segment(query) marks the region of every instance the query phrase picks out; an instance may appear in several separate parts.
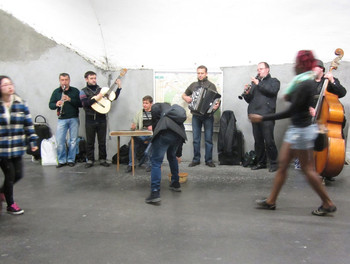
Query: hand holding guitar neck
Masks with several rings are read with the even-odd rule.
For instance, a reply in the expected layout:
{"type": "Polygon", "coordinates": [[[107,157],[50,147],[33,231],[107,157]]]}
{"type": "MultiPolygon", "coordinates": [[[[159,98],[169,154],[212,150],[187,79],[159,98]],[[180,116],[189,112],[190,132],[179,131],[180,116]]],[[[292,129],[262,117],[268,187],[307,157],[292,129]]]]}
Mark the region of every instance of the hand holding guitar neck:
{"type": "Polygon", "coordinates": [[[116,99],[116,95],[114,91],[115,86],[118,85],[118,88],[121,88],[121,78],[126,74],[127,70],[128,69],[122,69],[119,75],[116,80],[110,88],[106,87],[102,88],[99,94],[93,97],[92,98],[96,100],[96,104],[95,102],[91,107],[96,111],[102,114],[105,114],[109,112],[111,107],[111,102],[116,99]]]}

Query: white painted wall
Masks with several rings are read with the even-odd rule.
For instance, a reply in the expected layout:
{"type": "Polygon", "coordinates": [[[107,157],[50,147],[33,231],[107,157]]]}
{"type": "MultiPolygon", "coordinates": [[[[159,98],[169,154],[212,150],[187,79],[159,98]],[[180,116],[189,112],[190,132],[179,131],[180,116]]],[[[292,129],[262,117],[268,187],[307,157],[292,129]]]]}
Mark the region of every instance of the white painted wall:
{"type": "Polygon", "coordinates": [[[350,50],[350,23],[348,18],[350,11],[350,0],[305,0],[301,1],[291,0],[247,0],[243,1],[225,0],[211,1],[205,0],[61,0],[0,0],[0,8],[8,12],[46,36],[73,49],[104,69],[110,69],[123,67],[132,68],[175,69],[193,69],[200,64],[205,64],[213,71],[221,67],[256,64],[261,61],[267,61],[271,64],[292,63],[298,49],[312,49],[318,57],[327,62],[334,58],[334,50],[339,47],[345,50],[345,61],[350,50]]]}

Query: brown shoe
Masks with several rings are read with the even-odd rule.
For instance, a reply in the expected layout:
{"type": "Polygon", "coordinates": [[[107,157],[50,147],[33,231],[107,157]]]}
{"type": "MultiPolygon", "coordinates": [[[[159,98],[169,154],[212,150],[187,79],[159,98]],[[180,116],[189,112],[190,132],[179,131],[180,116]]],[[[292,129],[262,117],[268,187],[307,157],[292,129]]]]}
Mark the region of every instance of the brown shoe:
{"type": "Polygon", "coordinates": [[[188,167],[192,167],[196,166],[200,164],[200,162],[194,162],[192,161],[188,166],[188,167]]]}
{"type": "Polygon", "coordinates": [[[216,167],[214,163],[212,162],[206,162],[206,165],[210,167],[216,167]]]}

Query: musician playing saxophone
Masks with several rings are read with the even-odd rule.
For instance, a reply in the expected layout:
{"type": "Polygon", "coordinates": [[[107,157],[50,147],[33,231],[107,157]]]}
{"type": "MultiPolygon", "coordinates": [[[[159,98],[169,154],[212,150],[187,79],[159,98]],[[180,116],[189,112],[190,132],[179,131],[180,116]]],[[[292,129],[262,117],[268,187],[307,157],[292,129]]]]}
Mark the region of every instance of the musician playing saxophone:
{"type": "MultiPolygon", "coordinates": [[[[212,158],[213,144],[212,140],[213,134],[214,118],[212,114],[198,115],[192,112],[192,124],[193,142],[194,156],[191,163],[189,164],[189,168],[200,164],[200,160],[201,156],[200,152],[201,140],[201,132],[202,126],[204,126],[205,146],[205,164],[210,167],[215,167],[215,165],[212,158]]],[[[197,77],[198,81],[191,84],[185,91],[182,96],[183,100],[188,103],[192,103],[192,95],[194,91],[201,87],[210,89],[217,92],[216,86],[208,80],[207,74],[207,67],[202,65],[197,68],[197,77]]],[[[217,101],[213,108],[214,111],[218,109],[220,105],[220,101],[217,101]]]]}
{"type": "MultiPolygon", "coordinates": [[[[248,109],[248,114],[257,114],[261,115],[275,113],[276,111],[276,103],[277,97],[280,87],[280,82],[277,78],[272,78],[270,74],[270,68],[267,62],[262,62],[258,64],[257,70],[258,74],[255,78],[251,78],[251,86],[250,90],[246,84],[245,91],[242,95],[245,101],[249,104],[248,109]]],[[[278,166],[277,161],[278,152],[276,146],[274,138],[274,131],[275,121],[271,120],[272,121],[266,121],[259,123],[252,123],[253,135],[255,143],[254,142],[254,147],[257,158],[257,164],[250,169],[255,170],[267,168],[267,157],[269,160],[269,171],[272,172],[276,171],[278,166]]]]}
{"type": "Polygon", "coordinates": [[[57,145],[58,163],[57,168],[64,167],[62,166],[68,165],[72,167],[75,165],[75,161],[77,144],[77,140],[79,128],[79,107],[81,107],[81,104],[79,96],[79,91],[77,88],[70,86],[70,77],[68,73],[61,73],[59,76],[60,87],[56,88],[53,92],[49,102],[49,109],[57,111],[58,119],[56,135],[57,145]],[[67,142],[66,141],[67,132],[69,134],[69,138],[67,142]],[[66,145],[67,144],[68,148],[66,150],[66,145]]]}

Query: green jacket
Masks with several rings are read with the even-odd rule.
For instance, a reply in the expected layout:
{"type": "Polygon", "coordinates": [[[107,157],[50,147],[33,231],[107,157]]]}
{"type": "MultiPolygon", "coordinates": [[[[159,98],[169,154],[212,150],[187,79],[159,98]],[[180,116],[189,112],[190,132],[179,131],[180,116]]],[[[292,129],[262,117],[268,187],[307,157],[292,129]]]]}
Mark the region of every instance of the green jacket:
{"type": "MultiPolygon", "coordinates": [[[[77,88],[70,86],[68,90],[64,93],[67,95],[71,98],[71,101],[65,101],[63,108],[62,114],[60,118],[61,119],[66,119],[79,117],[79,107],[82,107],[81,101],[79,96],[80,92],[77,88]]],[[[49,103],[49,107],[52,111],[53,110],[57,109],[59,115],[60,108],[56,106],[57,101],[61,100],[62,96],[62,88],[60,87],[54,90],[51,96],[49,103]]]]}

